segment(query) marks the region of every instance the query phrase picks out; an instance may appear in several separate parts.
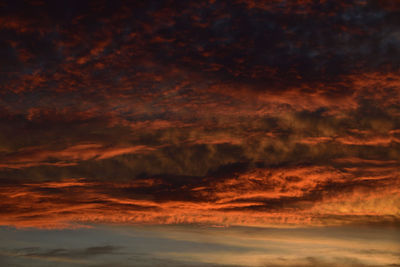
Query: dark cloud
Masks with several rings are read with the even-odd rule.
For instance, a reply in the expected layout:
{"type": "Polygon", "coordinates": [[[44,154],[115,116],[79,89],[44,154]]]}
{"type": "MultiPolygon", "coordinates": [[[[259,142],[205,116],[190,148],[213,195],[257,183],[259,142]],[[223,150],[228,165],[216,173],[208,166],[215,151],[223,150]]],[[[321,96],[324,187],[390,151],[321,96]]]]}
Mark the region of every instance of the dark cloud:
{"type": "Polygon", "coordinates": [[[362,222],[398,221],[398,194],[400,149],[399,34],[398,6],[390,1],[231,1],[136,1],[121,4],[114,1],[9,1],[2,4],[0,14],[0,183],[2,224],[26,226],[44,226],[47,219],[53,227],[76,222],[102,221],[157,222],[266,223],[264,215],[273,216],[271,220],[328,224],[362,222]],[[129,214],[121,217],[124,209],[129,214]]]}
{"type": "Polygon", "coordinates": [[[77,249],[75,250],[59,248],[60,249],[52,249],[47,251],[43,251],[39,249],[34,248],[30,248],[18,250],[18,254],[22,253],[24,257],[43,258],[49,258],[53,257],[62,258],[83,258],[111,254],[118,254],[121,252],[117,252],[122,248],[111,246],[99,246],[95,247],[90,247],[82,249],[77,249]]]}

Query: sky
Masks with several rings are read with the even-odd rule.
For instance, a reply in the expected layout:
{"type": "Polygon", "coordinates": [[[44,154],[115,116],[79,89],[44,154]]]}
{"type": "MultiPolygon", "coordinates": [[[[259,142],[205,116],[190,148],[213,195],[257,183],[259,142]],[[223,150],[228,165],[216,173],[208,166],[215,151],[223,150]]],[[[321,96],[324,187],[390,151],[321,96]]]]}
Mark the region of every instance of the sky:
{"type": "Polygon", "coordinates": [[[0,265],[13,266],[179,266],[323,266],[400,266],[400,90],[400,2],[395,0],[214,0],[84,1],[4,0],[0,5],[0,265]]]}

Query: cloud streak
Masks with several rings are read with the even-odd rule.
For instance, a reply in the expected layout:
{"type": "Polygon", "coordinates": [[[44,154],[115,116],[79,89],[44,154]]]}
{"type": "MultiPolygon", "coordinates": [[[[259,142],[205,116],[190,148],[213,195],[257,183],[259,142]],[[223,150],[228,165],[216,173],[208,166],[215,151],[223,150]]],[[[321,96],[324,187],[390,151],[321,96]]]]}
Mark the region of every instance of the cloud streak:
{"type": "Polygon", "coordinates": [[[129,182],[88,181],[87,179],[70,179],[54,182],[38,182],[4,185],[1,189],[2,207],[1,224],[22,227],[57,228],[80,226],[93,222],[162,224],[167,223],[188,223],[230,225],[275,225],[279,224],[296,225],[333,225],[381,223],[395,225],[399,220],[399,189],[398,171],[396,167],[376,167],[362,171],[358,168],[348,168],[342,171],[328,167],[307,167],[264,169],[258,169],[234,174],[228,177],[207,176],[203,178],[195,177],[148,178],[129,182]]]}

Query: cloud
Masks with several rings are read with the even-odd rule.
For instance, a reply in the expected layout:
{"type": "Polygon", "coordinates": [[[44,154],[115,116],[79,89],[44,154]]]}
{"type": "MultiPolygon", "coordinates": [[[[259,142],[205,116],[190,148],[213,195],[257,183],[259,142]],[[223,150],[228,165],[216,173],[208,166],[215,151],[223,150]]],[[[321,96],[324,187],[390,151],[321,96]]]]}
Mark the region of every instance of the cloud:
{"type": "Polygon", "coordinates": [[[61,266],[76,266],[74,265],[92,266],[96,258],[118,255],[123,255],[124,253],[120,251],[123,248],[107,245],[105,246],[98,246],[83,248],[72,249],[70,248],[60,248],[46,249],[37,247],[33,247],[10,249],[3,249],[0,253],[0,259],[5,261],[6,264],[10,264],[14,266],[25,266],[28,264],[32,266],[46,266],[50,264],[57,264],[61,266]]]}
{"type": "Polygon", "coordinates": [[[387,2],[365,1],[235,1],[229,4],[218,0],[198,3],[193,1],[169,1],[116,5],[107,2],[91,3],[64,2],[58,3],[27,1],[4,5],[0,20],[1,52],[0,142],[1,224],[24,227],[66,227],[91,222],[245,224],[305,224],[318,225],[398,221],[398,172],[400,137],[398,25],[396,5],[387,2]]]}
{"type": "Polygon", "coordinates": [[[93,257],[101,255],[112,254],[118,254],[121,248],[112,246],[98,246],[94,247],[90,247],[82,249],[62,249],[64,248],[57,249],[53,249],[45,251],[42,251],[38,249],[34,249],[30,248],[25,250],[19,250],[18,253],[22,253],[23,257],[42,258],[82,258],[93,257]]]}
{"type": "Polygon", "coordinates": [[[68,166],[75,165],[77,161],[83,161],[93,159],[99,160],[113,157],[124,154],[145,153],[154,149],[144,146],[122,147],[105,147],[100,144],[78,144],[59,151],[47,151],[41,148],[35,147],[20,151],[6,157],[3,164],[0,164],[0,167],[11,168],[16,168],[36,166],[41,165],[68,166]],[[56,159],[56,162],[50,162],[52,159],[56,159]]]}
{"type": "Polygon", "coordinates": [[[392,165],[384,166],[378,165],[370,169],[346,168],[342,170],[331,167],[317,166],[287,168],[254,169],[248,170],[239,168],[227,176],[217,176],[193,177],[159,176],[152,179],[148,177],[143,179],[123,182],[101,181],[82,179],[67,179],[59,181],[22,183],[18,184],[12,183],[3,186],[1,191],[2,205],[1,224],[20,227],[60,228],[81,226],[93,222],[124,223],[188,223],[234,225],[274,225],[278,224],[297,225],[332,225],[382,223],[395,224],[399,219],[398,215],[399,189],[396,167],[392,165]]]}
{"type": "Polygon", "coordinates": [[[277,267],[288,266],[288,267],[292,266],[305,267],[328,267],[351,266],[358,267],[375,266],[373,267],[382,266],[397,266],[395,265],[390,264],[384,265],[372,265],[360,262],[355,258],[348,258],[344,257],[342,258],[338,258],[333,261],[329,261],[325,260],[322,258],[313,257],[309,257],[304,259],[299,259],[298,258],[297,263],[293,263],[285,264],[285,260],[283,257],[281,264],[275,264],[267,263],[263,266],[277,267]]]}

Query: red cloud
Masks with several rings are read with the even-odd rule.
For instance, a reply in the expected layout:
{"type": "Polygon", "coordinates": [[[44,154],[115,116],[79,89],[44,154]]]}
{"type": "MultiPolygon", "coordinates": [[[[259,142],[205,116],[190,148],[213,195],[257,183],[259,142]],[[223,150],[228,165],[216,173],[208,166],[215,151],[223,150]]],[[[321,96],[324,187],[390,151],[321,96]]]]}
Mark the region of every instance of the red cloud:
{"type": "Polygon", "coordinates": [[[159,224],[188,223],[232,225],[276,225],[280,224],[293,225],[331,225],[351,223],[369,223],[371,220],[393,222],[400,219],[398,215],[400,197],[399,174],[397,168],[377,166],[373,169],[365,170],[362,175],[359,168],[343,172],[331,167],[309,167],[270,169],[259,169],[220,181],[211,182],[202,187],[184,188],[185,192],[192,191],[197,201],[165,199],[161,201],[157,199],[158,189],[168,187],[163,181],[153,179],[120,183],[88,181],[84,179],[67,179],[56,182],[28,183],[3,185],[0,189],[2,212],[0,216],[0,224],[21,227],[57,228],[74,227],[92,222],[115,223],[154,223],[159,224]],[[138,194],[127,192],[143,192],[138,194]]]}
{"type": "Polygon", "coordinates": [[[125,154],[146,153],[156,149],[147,146],[141,145],[126,147],[108,147],[101,144],[93,144],[82,144],[76,145],[60,150],[49,150],[39,147],[24,149],[14,153],[6,155],[3,159],[3,163],[0,164],[0,168],[19,168],[43,165],[66,166],[73,165],[80,161],[91,160],[89,159],[100,160],[105,159],[125,154]]]}

